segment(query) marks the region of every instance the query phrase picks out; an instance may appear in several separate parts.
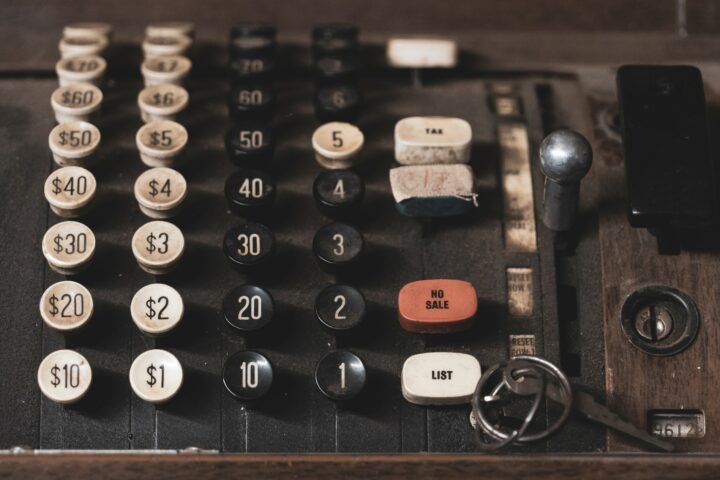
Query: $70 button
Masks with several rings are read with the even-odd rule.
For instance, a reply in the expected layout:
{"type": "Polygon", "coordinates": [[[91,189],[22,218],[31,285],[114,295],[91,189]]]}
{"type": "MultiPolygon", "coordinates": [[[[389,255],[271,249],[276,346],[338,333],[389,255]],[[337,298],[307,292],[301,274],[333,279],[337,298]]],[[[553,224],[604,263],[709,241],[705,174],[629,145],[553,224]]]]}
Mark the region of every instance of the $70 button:
{"type": "Polygon", "coordinates": [[[173,288],[166,284],[154,283],[141,288],[134,296],[131,303],[131,317],[140,330],[151,335],[164,333],[174,328],[181,321],[184,311],[184,305],[181,295],[173,288]]]}
{"type": "Polygon", "coordinates": [[[132,251],[140,267],[149,273],[156,275],[167,273],[176,265],[182,256],[185,244],[183,235],[180,229],[171,223],[163,221],[151,221],[140,227],[135,233],[132,240],[132,251]]]}
{"type": "Polygon", "coordinates": [[[153,403],[161,403],[169,400],[176,395],[183,383],[183,368],[176,356],[167,351],[159,349],[153,349],[140,354],[132,363],[129,374],[130,385],[135,394],[143,400],[153,403]]]}

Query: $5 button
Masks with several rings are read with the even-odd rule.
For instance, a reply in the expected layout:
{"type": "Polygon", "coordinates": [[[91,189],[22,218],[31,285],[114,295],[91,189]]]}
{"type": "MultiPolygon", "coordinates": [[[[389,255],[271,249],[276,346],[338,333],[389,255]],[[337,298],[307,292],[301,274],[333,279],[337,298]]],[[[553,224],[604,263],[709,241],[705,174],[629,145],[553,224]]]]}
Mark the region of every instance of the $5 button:
{"type": "Polygon", "coordinates": [[[179,210],[183,201],[187,195],[187,183],[184,177],[175,169],[160,167],[147,170],[137,178],[134,187],[134,193],[140,209],[144,214],[151,218],[160,219],[168,218],[176,214],[179,210]]]}
{"type": "Polygon", "coordinates": [[[129,374],[130,385],[134,393],[143,400],[152,403],[162,403],[168,401],[176,395],[182,386],[184,377],[181,363],[172,353],[159,349],[153,349],[140,354],[132,363],[129,374]]]}
{"type": "Polygon", "coordinates": [[[94,309],[93,298],[89,291],[81,284],[71,281],[60,281],[47,288],[41,298],[39,306],[41,316],[46,325],[56,330],[63,331],[70,331],[82,327],[92,316],[94,309]]]}
{"type": "Polygon", "coordinates": [[[135,233],[132,240],[132,251],[140,267],[150,274],[157,275],[168,273],[178,263],[184,252],[185,243],[183,234],[177,226],[165,221],[151,221],[140,227],[135,233]]]}
{"type": "Polygon", "coordinates": [[[142,287],[133,297],[130,308],[133,321],[141,331],[151,335],[158,335],[171,330],[179,323],[183,316],[184,308],[182,297],[175,289],[168,285],[157,283],[142,287]]]}
{"type": "Polygon", "coordinates": [[[77,352],[70,350],[58,350],[46,356],[38,368],[37,379],[40,390],[49,399],[60,404],[70,404],[78,401],[87,393],[92,381],[92,371],[90,365],[84,356],[77,352]]]}
{"type": "Polygon", "coordinates": [[[186,129],[178,123],[167,120],[157,120],[146,124],[138,130],[136,137],[136,142],[142,162],[152,167],[165,167],[170,166],[185,148],[188,141],[188,133],[186,129]]]}
{"type": "Polygon", "coordinates": [[[68,275],[77,273],[87,265],[94,255],[96,244],[95,237],[90,228],[83,224],[75,221],[65,221],[54,225],[45,233],[42,242],[42,251],[51,268],[61,274],[68,275]]]}

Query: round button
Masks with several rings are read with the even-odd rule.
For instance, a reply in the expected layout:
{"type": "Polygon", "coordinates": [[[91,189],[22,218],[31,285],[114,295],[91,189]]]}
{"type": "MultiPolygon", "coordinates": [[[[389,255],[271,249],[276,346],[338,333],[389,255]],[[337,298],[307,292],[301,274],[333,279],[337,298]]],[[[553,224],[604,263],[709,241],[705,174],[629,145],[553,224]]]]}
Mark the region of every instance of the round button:
{"type": "Polygon", "coordinates": [[[51,353],[44,358],[39,367],[37,377],[39,388],[47,398],[57,403],[70,404],[78,401],[84,396],[90,387],[92,380],[92,368],[84,356],[77,352],[63,349],[51,353]]]}
{"type": "Polygon", "coordinates": [[[361,96],[359,90],[353,85],[348,84],[344,85],[336,85],[319,88],[316,92],[315,97],[315,111],[317,118],[323,121],[352,121],[358,116],[361,100],[361,96]]]}
{"type": "Polygon", "coordinates": [[[95,55],[84,55],[67,58],[63,58],[56,63],[56,72],[58,76],[60,86],[63,86],[75,83],[88,83],[99,86],[107,68],[107,63],[102,57],[95,55]]]}
{"type": "Polygon", "coordinates": [[[267,80],[271,78],[276,68],[276,62],[273,56],[269,55],[257,56],[253,55],[243,56],[239,56],[236,49],[235,55],[231,59],[229,63],[229,68],[234,80],[238,81],[257,80],[267,80]]]}
{"type": "Polygon", "coordinates": [[[65,26],[63,29],[63,37],[71,37],[94,36],[100,35],[105,37],[109,40],[113,32],[113,28],[111,24],[103,22],[75,22],[65,26]]]}
{"type": "Polygon", "coordinates": [[[89,121],[93,114],[99,111],[103,98],[102,91],[97,87],[93,85],[80,83],[67,85],[57,88],[51,96],[51,105],[55,113],[55,118],[58,123],[77,121],[89,121]]]}
{"type": "Polygon", "coordinates": [[[312,33],[313,47],[316,54],[335,53],[351,51],[356,49],[358,44],[358,30],[356,26],[345,24],[327,24],[321,25],[314,28],[312,33]]]}
{"type": "Polygon", "coordinates": [[[130,385],[134,393],[143,400],[152,403],[162,403],[168,401],[176,395],[182,386],[184,378],[182,365],[172,353],[159,349],[154,349],[143,352],[135,359],[130,367],[129,376],[130,385]]]}
{"type": "Polygon", "coordinates": [[[226,256],[234,267],[242,272],[250,272],[266,264],[273,255],[275,250],[275,240],[272,231],[263,224],[249,222],[232,228],[225,234],[223,248],[226,256]]]}
{"type": "Polygon", "coordinates": [[[86,35],[82,36],[63,37],[60,41],[58,46],[62,58],[66,58],[85,55],[100,55],[107,47],[109,43],[108,38],[103,35],[86,35]]]}
{"type": "Polygon", "coordinates": [[[182,297],[175,289],[168,285],[159,283],[143,286],[133,297],[130,308],[133,321],[141,331],[151,335],[158,335],[170,331],[179,323],[183,316],[184,308],[182,297]]]}
{"type": "Polygon", "coordinates": [[[62,281],[54,284],[46,289],[41,298],[39,306],[41,316],[46,325],[56,330],[67,331],[78,329],[84,325],[93,315],[94,307],[92,295],[83,285],[72,281],[62,281]]]}
{"type": "Polygon", "coordinates": [[[240,331],[246,332],[258,330],[271,322],[274,314],[274,300],[268,291],[258,286],[248,284],[236,287],[227,293],[223,301],[223,312],[226,322],[232,327],[240,331]]]}
{"type": "Polygon", "coordinates": [[[363,238],[361,233],[354,227],[348,224],[336,222],[325,226],[318,230],[313,241],[313,251],[321,266],[326,269],[332,272],[337,272],[357,262],[363,250],[363,238]]]}
{"type": "Polygon", "coordinates": [[[228,103],[229,112],[232,117],[238,120],[267,120],[272,117],[274,108],[275,99],[272,87],[268,85],[254,84],[244,84],[235,86],[231,92],[228,103]]]}
{"type": "Polygon", "coordinates": [[[245,166],[258,164],[258,166],[271,160],[274,152],[274,140],[271,128],[267,126],[236,125],[228,131],[225,141],[226,148],[232,161],[239,166],[245,166]]]}
{"type": "Polygon", "coordinates": [[[188,141],[188,132],[181,124],[167,120],[157,120],[146,124],[138,130],[136,137],[136,143],[139,150],[142,161],[147,165],[153,167],[164,167],[171,166],[184,149],[188,141]]]}
{"type": "Polygon", "coordinates": [[[134,186],[134,194],[141,211],[150,218],[161,219],[170,218],[178,212],[187,194],[187,183],[184,177],[177,171],[171,168],[160,167],[147,170],[138,177],[134,186]]]}
{"type": "Polygon", "coordinates": [[[317,297],[315,303],[315,312],[318,319],[326,328],[335,331],[343,331],[351,329],[362,323],[366,316],[367,307],[364,297],[360,291],[353,287],[348,285],[330,285],[320,292],[317,297]]]}
{"type": "Polygon", "coordinates": [[[154,36],[146,36],[142,44],[142,48],[145,58],[151,58],[165,56],[183,56],[192,43],[192,39],[186,35],[172,34],[174,35],[154,36]]]}
{"type": "Polygon", "coordinates": [[[261,171],[246,168],[242,168],[230,175],[227,180],[225,186],[225,195],[231,210],[240,215],[251,216],[256,216],[266,212],[272,205],[274,201],[276,190],[275,184],[271,176],[261,171]]]}
{"type": "Polygon", "coordinates": [[[158,84],[146,87],[138,94],[138,103],[143,121],[148,122],[156,120],[174,120],[178,114],[184,110],[187,106],[189,101],[189,94],[184,88],[178,85],[168,84],[158,84]]]}
{"type": "Polygon", "coordinates": [[[245,23],[236,25],[231,28],[230,36],[231,38],[256,37],[262,37],[274,41],[276,37],[277,31],[275,27],[271,25],[260,23],[245,23]]]}
{"type": "Polygon", "coordinates": [[[367,374],[365,366],[359,357],[349,351],[340,350],[327,353],[318,363],[315,372],[315,382],[322,393],[329,398],[336,401],[346,401],[354,398],[364,389],[367,374]]]}
{"type": "Polygon", "coordinates": [[[61,166],[72,165],[82,165],[86,163],[86,158],[93,154],[99,146],[101,139],[100,131],[92,123],[81,121],[74,121],[59,124],[51,130],[48,140],[50,150],[52,151],[55,162],[61,166]]]}
{"type": "Polygon", "coordinates": [[[264,36],[254,36],[249,35],[245,36],[236,36],[230,39],[230,52],[232,57],[247,58],[263,58],[272,57],[275,52],[275,39],[264,36]]]}
{"type": "Polygon", "coordinates": [[[312,145],[315,152],[318,163],[325,168],[334,169],[351,167],[357,163],[357,158],[364,144],[364,136],[360,129],[353,125],[348,123],[336,122],[330,122],[318,127],[313,134],[312,139],[312,145]]]}
{"type": "Polygon", "coordinates": [[[174,55],[176,56],[165,56],[146,58],[141,65],[141,72],[146,86],[161,84],[174,84],[179,85],[189,73],[192,67],[192,63],[187,57],[174,55]]]}
{"type": "Polygon", "coordinates": [[[358,210],[364,196],[365,190],[365,186],[363,181],[354,171],[342,169],[340,170],[326,170],[321,172],[316,178],[313,185],[313,194],[318,208],[324,213],[332,217],[338,217],[352,214],[358,210]]]}
{"type": "Polygon", "coordinates": [[[331,81],[350,80],[357,76],[361,67],[359,59],[356,54],[335,54],[331,55],[324,55],[315,60],[315,70],[316,76],[319,81],[331,81]]]}
{"type": "Polygon", "coordinates": [[[68,275],[77,273],[87,266],[95,253],[96,241],[93,232],[84,224],[74,221],[64,221],[50,227],[45,234],[42,241],[42,251],[51,268],[61,274],[68,275]]]}
{"type": "Polygon", "coordinates": [[[150,37],[185,36],[193,39],[195,32],[195,26],[192,22],[182,21],[160,21],[158,22],[154,22],[148,25],[145,30],[145,36],[150,37]]]}
{"type": "Polygon", "coordinates": [[[175,267],[184,253],[185,242],[184,237],[180,229],[171,223],[163,221],[151,221],[140,227],[132,237],[132,251],[140,267],[150,274],[157,275],[167,273],[175,267]]]}
{"type": "Polygon", "coordinates": [[[44,185],[44,195],[54,213],[62,217],[69,218],[78,217],[85,213],[90,203],[96,195],[96,180],[93,174],[84,168],[75,166],[58,168],[48,176],[44,185]]]}
{"type": "Polygon", "coordinates": [[[259,353],[251,351],[242,351],[232,355],[225,361],[222,374],[224,385],[228,392],[236,398],[243,401],[251,401],[259,399],[269,391],[272,385],[273,379],[273,369],[271,364],[267,358],[259,353]]]}

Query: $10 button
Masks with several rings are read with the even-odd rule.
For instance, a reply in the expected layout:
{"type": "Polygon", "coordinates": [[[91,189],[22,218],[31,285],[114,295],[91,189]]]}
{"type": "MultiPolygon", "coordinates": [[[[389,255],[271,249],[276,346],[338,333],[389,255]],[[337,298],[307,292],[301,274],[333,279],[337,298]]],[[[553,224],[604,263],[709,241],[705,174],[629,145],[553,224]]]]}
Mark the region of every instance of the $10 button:
{"type": "Polygon", "coordinates": [[[178,359],[172,353],[158,349],[153,349],[140,354],[132,363],[129,374],[130,385],[135,394],[143,400],[153,403],[160,403],[168,401],[177,394],[183,383],[183,369],[178,359]]]}
{"type": "Polygon", "coordinates": [[[182,296],[173,288],[164,284],[157,283],[145,286],[136,293],[131,302],[131,315],[134,322],[143,332],[153,335],[164,333],[174,328],[181,321],[184,311],[182,296]]]}
{"type": "Polygon", "coordinates": [[[132,247],[133,253],[140,267],[149,273],[156,275],[167,273],[175,266],[182,256],[185,244],[183,235],[179,228],[169,222],[161,221],[153,221],[145,224],[136,231],[132,240],[132,247]]]}
{"type": "Polygon", "coordinates": [[[37,377],[39,388],[46,397],[55,402],[63,404],[69,404],[78,401],[85,395],[91,384],[92,378],[92,370],[86,358],[77,352],[70,350],[58,350],[46,356],[39,366],[37,377]]]}

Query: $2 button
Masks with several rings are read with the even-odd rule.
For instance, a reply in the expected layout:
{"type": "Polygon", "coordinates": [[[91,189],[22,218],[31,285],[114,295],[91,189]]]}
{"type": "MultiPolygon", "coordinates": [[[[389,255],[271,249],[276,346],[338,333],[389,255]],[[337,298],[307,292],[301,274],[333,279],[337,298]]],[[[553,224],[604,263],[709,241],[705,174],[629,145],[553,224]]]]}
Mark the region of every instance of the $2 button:
{"type": "Polygon", "coordinates": [[[95,237],[90,228],[83,224],[75,221],[65,221],[54,225],[45,233],[42,243],[42,251],[50,267],[57,272],[64,275],[76,274],[88,265],[94,254],[96,245],[95,237]]]}
{"type": "Polygon", "coordinates": [[[70,404],[78,401],[87,393],[92,381],[92,371],[90,365],[84,356],[77,352],[70,350],[58,350],[45,357],[38,368],[37,379],[40,390],[49,399],[60,404],[70,404]]]}
{"type": "Polygon", "coordinates": [[[188,141],[188,133],[186,129],[178,123],[167,120],[158,120],[146,124],[138,130],[136,137],[136,142],[142,162],[151,167],[164,167],[171,166],[175,160],[184,149],[188,141]]]}
{"type": "Polygon", "coordinates": [[[49,175],[44,186],[44,194],[53,212],[62,217],[69,218],[78,217],[85,213],[96,192],[96,180],[93,174],[82,167],[71,166],[60,168],[49,175]]]}
{"type": "Polygon", "coordinates": [[[141,353],[132,363],[129,374],[129,379],[132,390],[142,400],[152,403],[162,403],[168,401],[176,395],[182,386],[184,378],[182,365],[172,353],[158,348],[141,353]]]}
{"type": "Polygon", "coordinates": [[[134,194],[141,211],[150,218],[161,219],[169,218],[177,213],[187,195],[187,183],[184,177],[178,171],[168,168],[161,167],[148,170],[139,176],[134,185],[134,194]]]}
{"type": "Polygon", "coordinates": [[[41,316],[46,325],[58,331],[69,331],[77,329],[85,325],[92,316],[94,309],[92,295],[83,285],[72,281],[60,281],[48,287],[41,298],[39,307],[41,316]]]}
{"type": "Polygon", "coordinates": [[[167,273],[175,267],[184,253],[185,242],[183,234],[177,226],[165,221],[151,221],[140,227],[135,233],[132,240],[132,247],[133,253],[140,267],[148,273],[156,275],[167,273]]]}
{"type": "Polygon", "coordinates": [[[151,335],[158,335],[172,330],[182,319],[184,311],[184,305],[181,295],[173,288],[168,285],[158,283],[148,285],[140,289],[134,296],[131,303],[131,316],[134,322],[141,331],[151,335]]]}
{"type": "Polygon", "coordinates": [[[410,332],[421,333],[449,333],[464,330],[470,327],[477,311],[477,295],[473,286],[468,282],[459,280],[439,279],[417,281],[406,284],[400,291],[398,297],[398,306],[399,320],[402,327],[410,332]]]}

